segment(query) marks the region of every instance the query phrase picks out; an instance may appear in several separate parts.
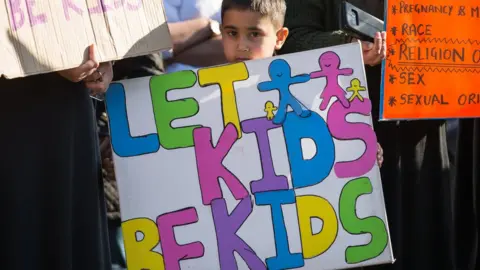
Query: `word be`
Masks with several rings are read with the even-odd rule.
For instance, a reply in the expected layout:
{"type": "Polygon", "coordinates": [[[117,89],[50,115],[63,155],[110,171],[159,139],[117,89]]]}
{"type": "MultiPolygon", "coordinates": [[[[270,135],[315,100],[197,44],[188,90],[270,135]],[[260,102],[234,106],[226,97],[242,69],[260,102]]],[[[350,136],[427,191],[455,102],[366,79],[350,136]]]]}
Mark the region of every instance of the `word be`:
{"type": "MultiPolygon", "coordinates": [[[[21,29],[25,24],[27,19],[31,27],[41,24],[45,24],[48,20],[46,11],[38,11],[36,5],[36,0],[8,0],[10,12],[10,19],[12,27],[14,31],[21,29]]],[[[89,14],[97,14],[109,12],[113,12],[125,6],[128,10],[133,11],[138,10],[142,5],[142,0],[96,0],[97,2],[94,7],[87,8],[86,4],[86,0],[80,1],[84,3],[81,7],[73,2],[76,0],[61,0],[65,18],[68,22],[70,19],[70,11],[73,11],[82,17],[84,10],[87,10],[89,14]]],[[[47,3],[44,7],[49,6],[46,0],[42,2],[47,3]]],[[[61,2],[59,1],[50,1],[53,2],[61,2]]],[[[56,16],[55,14],[51,14],[52,16],[56,16]]]]}

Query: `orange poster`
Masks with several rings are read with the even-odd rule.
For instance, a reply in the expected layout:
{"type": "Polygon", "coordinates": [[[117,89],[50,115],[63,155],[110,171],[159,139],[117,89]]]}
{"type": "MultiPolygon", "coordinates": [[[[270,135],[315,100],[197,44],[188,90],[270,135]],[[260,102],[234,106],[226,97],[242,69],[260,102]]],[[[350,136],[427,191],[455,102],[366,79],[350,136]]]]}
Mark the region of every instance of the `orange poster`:
{"type": "Polygon", "coordinates": [[[457,118],[480,117],[480,1],[474,0],[453,1],[449,0],[388,0],[386,16],[387,46],[387,58],[384,64],[383,87],[380,114],[382,120],[411,119],[457,118]]]}

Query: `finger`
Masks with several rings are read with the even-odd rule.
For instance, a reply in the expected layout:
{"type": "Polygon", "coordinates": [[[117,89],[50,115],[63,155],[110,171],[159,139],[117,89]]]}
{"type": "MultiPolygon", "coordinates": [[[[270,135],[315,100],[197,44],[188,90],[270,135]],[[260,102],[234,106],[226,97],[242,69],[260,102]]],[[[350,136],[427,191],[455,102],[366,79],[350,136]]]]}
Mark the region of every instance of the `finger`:
{"type": "Polygon", "coordinates": [[[95,50],[95,45],[93,44],[91,45],[90,45],[88,49],[89,49],[89,61],[93,61],[94,65],[94,68],[98,68],[100,64],[98,62],[96,59],[95,50]]]}
{"type": "Polygon", "coordinates": [[[369,60],[371,60],[367,62],[371,67],[372,65],[372,67],[377,65],[382,62],[382,57],[376,53],[376,52],[372,50],[373,54],[369,54],[369,60]]]}
{"type": "Polygon", "coordinates": [[[84,85],[90,90],[91,94],[91,95],[95,95],[101,93],[103,93],[105,91],[103,85],[99,84],[100,83],[89,82],[84,85]]]}
{"type": "MultiPolygon", "coordinates": [[[[374,48],[366,53],[366,59],[368,59],[366,63],[367,63],[371,66],[374,66],[378,64],[380,60],[380,55],[379,55],[377,50],[374,48]]],[[[376,45],[374,46],[376,47],[376,45]]]]}
{"type": "Polygon", "coordinates": [[[382,63],[383,59],[384,59],[383,55],[377,55],[374,62],[374,65],[378,65],[378,64],[382,63]]]}
{"type": "Polygon", "coordinates": [[[381,49],[382,45],[382,38],[380,32],[377,32],[375,36],[374,42],[375,46],[375,51],[378,53],[376,54],[380,54],[381,49]]]}
{"type": "Polygon", "coordinates": [[[89,60],[76,69],[76,71],[80,80],[82,80],[91,75],[96,71],[95,62],[89,60]]]}
{"type": "Polygon", "coordinates": [[[382,30],[381,35],[382,40],[385,40],[386,42],[387,34],[384,30],[383,32],[382,30]]]}
{"type": "Polygon", "coordinates": [[[93,82],[100,81],[100,83],[103,79],[102,74],[98,69],[94,71],[93,74],[90,75],[83,80],[86,82],[93,82]]]}
{"type": "Polygon", "coordinates": [[[383,55],[385,55],[384,58],[386,57],[387,46],[386,41],[386,32],[382,32],[381,36],[382,40],[381,46],[381,50],[380,54],[383,55]]]}
{"type": "Polygon", "coordinates": [[[93,92],[96,93],[100,93],[105,92],[106,88],[104,83],[102,82],[86,82],[85,85],[85,87],[89,89],[93,92]]]}
{"type": "Polygon", "coordinates": [[[379,56],[382,60],[386,58],[387,50],[385,42],[384,44],[383,42],[379,56]]]}
{"type": "Polygon", "coordinates": [[[85,81],[99,81],[101,82],[106,80],[110,80],[111,78],[112,71],[112,67],[110,62],[105,62],[107,63],[101,63],[99,67],[97,68],[93,74],[86,78],[85,77],[85,81]]]}

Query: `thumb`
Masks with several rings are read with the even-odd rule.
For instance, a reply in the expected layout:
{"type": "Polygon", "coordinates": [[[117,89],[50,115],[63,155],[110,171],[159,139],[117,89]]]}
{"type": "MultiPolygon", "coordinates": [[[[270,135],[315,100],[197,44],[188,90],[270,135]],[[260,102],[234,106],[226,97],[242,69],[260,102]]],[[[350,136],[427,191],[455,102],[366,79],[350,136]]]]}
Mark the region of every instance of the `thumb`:
{"type": "Polygon", "coordinates": [[[85,77],[89,76],[94,73],[96,69],[100,66],[98,62],[96,61],[94,45],[93,44],[88,47],[88,49],[89,59],[76,69],[76,72],[80,78],[80,80],[84,79],[85,77]]]}
{"type": "Polygon", "coordinates": [[[95,45],[93,44],[91,44],[88,49],[89,51],[89,61],[92,61],[94,63],[94,67],[92,68],[98,68],[99,66],[99,64],[96,59],[95,50],[95,45]]]}

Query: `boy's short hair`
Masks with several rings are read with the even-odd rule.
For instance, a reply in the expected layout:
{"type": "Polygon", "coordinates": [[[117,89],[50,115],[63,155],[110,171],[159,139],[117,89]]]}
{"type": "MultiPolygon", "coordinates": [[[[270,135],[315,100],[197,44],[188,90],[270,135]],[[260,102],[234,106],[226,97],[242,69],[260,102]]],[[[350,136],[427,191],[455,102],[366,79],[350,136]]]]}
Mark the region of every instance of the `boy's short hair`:
{"type": "Polygon", "coordinates": [[[286,5],[285,0],[223,0],[221,9],[221,13],[222,21],[226,11],[233,9],[242,10],[247,10],[259,13],[263,16],[269,17],[273,24],[278,27],[283,27],[284,23],[285,16],[286,10],[286,5]]]}

